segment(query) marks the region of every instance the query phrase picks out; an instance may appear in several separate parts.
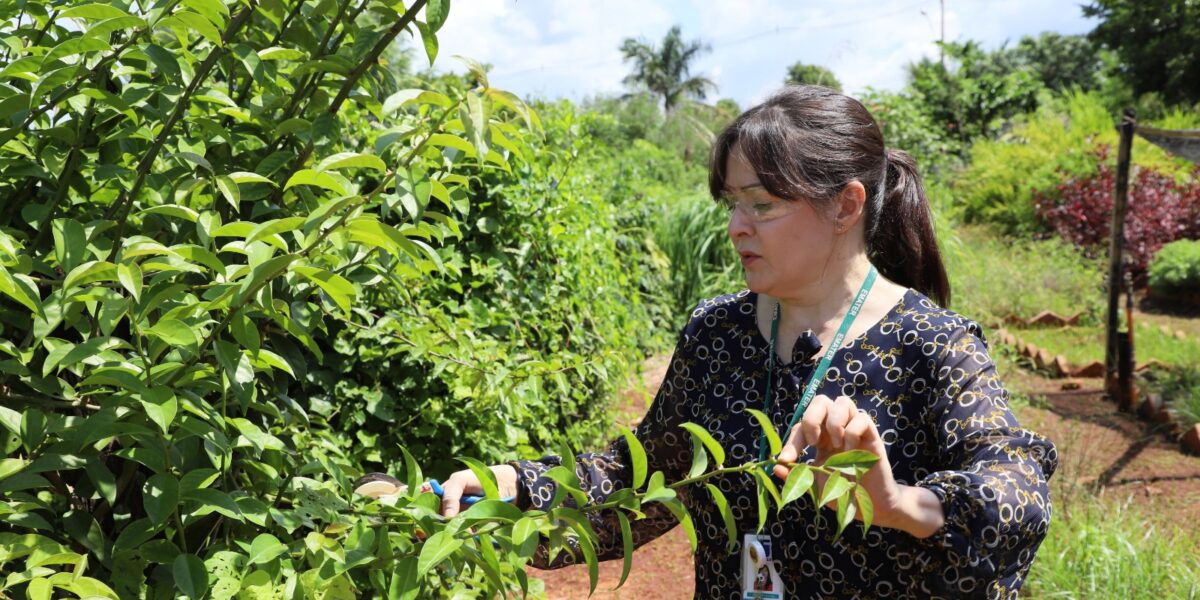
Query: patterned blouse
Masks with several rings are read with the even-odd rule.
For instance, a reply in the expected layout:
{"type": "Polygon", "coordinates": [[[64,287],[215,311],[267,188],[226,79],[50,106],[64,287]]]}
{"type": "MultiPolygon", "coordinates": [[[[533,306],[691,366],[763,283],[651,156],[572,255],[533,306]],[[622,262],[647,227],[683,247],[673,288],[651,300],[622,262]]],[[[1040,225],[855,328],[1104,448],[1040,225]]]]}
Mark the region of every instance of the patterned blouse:
{"type": "MultiPolygon", "coordinates": [[[[1056,447],[1044,437],[1021,427],[1008,406],[1009,394],[998,377],[980,324],[939,306],[912,288],[878,323],[837,352],[818,393],[849,396],[876,421],[898,484],[927,487],[943,502],[944,526],[924,540],[897,529],[851,524],[837,541],[834,510],[821,506],[822,520],[806,494],[776,514],[773,504],[763,533],[771,536],[774,569],[782,575],[786,598],[1015,598],[1050,523],[1051,505],[1047,483],[1058,463],[1056,447]]],[[[704,426],[726,449],[728,466],[757,460],[760,428],[745,408],[762,408],[769,348],[756,323],[756,293],[744,290],[700,302],[682,331],[658,393],[635,434],[647,451],[649,472],[663,470],[667,482],[684,479],[691,463],[691,440],[680,424],[690,421],[704,426]]],[[[694,517],[699,543],[695,559],[695,597],[739,599],[742,534],[755,532],[758,519],[755,485],[749,474],[714,478],[729,501],[738,530],[737,548],[727,553],[727,530],[704,487],[693,486],[679,494],[694,517]]],[[[774,356],[777,386],[771,419],[782,435],[821,353],[819,339],[809,330],[796,341],[791,363],[774,356]]],[[[576,473],[592,501],[600,501],[631,482],[627,444],[622,436],[601,452],[574,456],[576,473]]],[[[553,497],[555,482],[539,475],[562,461],[558,455],[510,462],[518,470],[518,504],[525,509],[545,509],[553,497]]],[[[632,522],[635,547],[648,542],[678,524],[663,504],[646,505],[647,518],[632,522]]],[[[597,549],[600,560],[622,557],[620,529],[615,515],[600,513],[590,518],[601,539],[597,549]]],[[[544,538],[533,560],[538,568],[556,568],[582,560],[582,552],[567,538],[571,552],[562,552],[549,562],[544,538]]],[[[810,447],[800,459],[812,463],[816,450],[810,447]]]]}

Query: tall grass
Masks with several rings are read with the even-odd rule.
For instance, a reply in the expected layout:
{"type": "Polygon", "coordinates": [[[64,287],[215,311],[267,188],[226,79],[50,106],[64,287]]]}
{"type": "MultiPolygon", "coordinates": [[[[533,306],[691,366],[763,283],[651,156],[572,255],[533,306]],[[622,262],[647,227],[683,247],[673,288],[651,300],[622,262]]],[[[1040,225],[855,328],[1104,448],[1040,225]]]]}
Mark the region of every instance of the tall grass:
{"type": "Polygon", "coordinates": [[[1133,501],[1133,497],[1115,498],[1115,494],[1099,495],[1088,477],[1095,475],[1095,465],[1089,461],[1099,450],[1083,429],[1063,429],[1057,442],[1060,452],[1059,468],[1051,480],[1051,491],[1054,510],[1049,531],[1038,551],[1022,593],[1022,597],[1132,600],[1169,598],[1200,599],[1200,558],[1195,551],[1200,545],[1200,531],[1193,527],[1173,527],[1170,516],[1150,514],[1151,509],[1133,501]]]}
{"type": "Polygon", "coordinates": [[[1099,260],[1086,258],[1077,249],[1057,239],[1039,240],[1021,239],[1001,236],[993,229],[977,226],[959,227],[950,231],[944,223],[939,237],[954,296],[954,308],[959,312],[981,321],[996,322],[1009,315],[1030,318],[1044,310],[1051,310],[1064,316],[1082,311],[1081,323],[1087,325],[1100,324],[1103,313],[1103,266],[1099,260]]]}
{"type": "Polygon", "coordinates": [[[670,289],[676,314],[681,316],[680,327],[700,299],[735,291],[745,286],[735,251],[727,235],[728,213],[710,198],[702,195],[689,195],[664,207],[654,232],[656,242],[670,260],[670,289]]]}
{"type": "Polygon", "coordinates": [[[1143,516],[1132,501],[1118,502],[1106,501],[1086,493],[1080,497],[1070,513],[1065,514],[1057,508],[1048,533],[1034,561],[1023,595],[1032,598],[1064,598],[1129,600],[1173,598],[1200,598],[1200,558],[1196,552],[1200,545],[1200,536],[1193,527],[1168,528],[1155,524],[1143,516]]]}

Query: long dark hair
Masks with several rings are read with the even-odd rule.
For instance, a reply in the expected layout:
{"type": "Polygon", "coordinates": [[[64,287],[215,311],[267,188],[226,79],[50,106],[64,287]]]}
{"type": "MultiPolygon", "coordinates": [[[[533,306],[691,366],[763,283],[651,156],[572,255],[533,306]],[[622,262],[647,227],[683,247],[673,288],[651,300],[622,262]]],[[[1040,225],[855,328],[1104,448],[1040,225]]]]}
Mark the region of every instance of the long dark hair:
{"type": "Polygon", "coordinates": [[[944,306],[950,302],[951,291],[937,242],[932,214],[914,158],[900,149],[886,149],[879,124],[859,101],[819,85],[792,85],[777,92],[762,103],[746,111],[720,133],[713,147],[709,184],[711,195],[717,199],[725,192],[726,162],[735,144],[770,194],[790,201],[803,200],[827,207],[850,181],[857,180],[866,188],[867,200],[864,210],[866,246],[869,259],[885,277],[931,297],[944,306]]]}

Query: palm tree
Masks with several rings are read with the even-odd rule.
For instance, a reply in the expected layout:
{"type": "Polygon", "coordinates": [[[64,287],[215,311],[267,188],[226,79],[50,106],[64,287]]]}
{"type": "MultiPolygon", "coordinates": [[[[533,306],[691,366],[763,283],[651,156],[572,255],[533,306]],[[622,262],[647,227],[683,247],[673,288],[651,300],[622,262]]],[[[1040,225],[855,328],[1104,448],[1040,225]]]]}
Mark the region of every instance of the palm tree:
{"type": "Polygon", "coordinates": [[[643,39],[626,38],[620,47],[625,60],[633,62],[633,72],[624,79],[625,84],[632,87],[641,87],[661,98],[664,111],[669,114],[684,101],[690,99],[704,99],[707,93],[716,89],[716,84],[706,77],[690,75],[690,63],[703,53],[711,50],[711,46],[699,40],[684,41],[681,36],[681,28],[677,25],[670,29],[659,47],[643,39]]]}

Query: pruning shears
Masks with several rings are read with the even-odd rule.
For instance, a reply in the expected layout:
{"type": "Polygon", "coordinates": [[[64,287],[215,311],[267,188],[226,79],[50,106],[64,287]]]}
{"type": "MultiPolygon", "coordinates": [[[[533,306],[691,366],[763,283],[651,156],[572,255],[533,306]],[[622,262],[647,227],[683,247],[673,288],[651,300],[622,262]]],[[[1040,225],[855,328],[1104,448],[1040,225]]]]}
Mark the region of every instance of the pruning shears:
{"type": "MultiPolygon", "coordinates": [[[[396,478],[386,474],[377,472],[366,474],[355,481],[353,493],[386,502],[393,500],[407,490],[407,485],[396,478]]],[[[432,492],[441,498],[444,494],[444,488],[435,478],[422,484],[420,488],[421,492],[432,492]]],[[[459,500],[464,505],[473,505],[486,498],[486,496],[464,494],[459,500]]],[[[419,528],[415,533],[416,537],[422,540],[426,539],[427,534],[419,528]]],[[[499,548],[500,544],[496,540],[492,540],[493,546],[499,548]]],[[[511,502],[513,497],[500,498],[506,502],[511,502]]],[[[475,539],[480,539],[476,534],[475,539]]]]}
{"type": "MultiPolygon", "coordinates": [[[[375,472],[366,474],[355,481],[354,490],[356,494],[377,499],[389,499],[400,495],[407,491],[407,485],[396,478],[384,473],[375,472]]],[[[431,492],[440,497],[444,497],[444,489],[437,479],[432,479],[423,483],[420,488],[420,492],[431,492]]],[[[464,505],[473,505],[486,498],[486,496],[464,494],[460,499],[460,503],[464,505]]],[[[511,502],[515,499],[510,496],[499,499],[505,502],[511,502]]]]}

